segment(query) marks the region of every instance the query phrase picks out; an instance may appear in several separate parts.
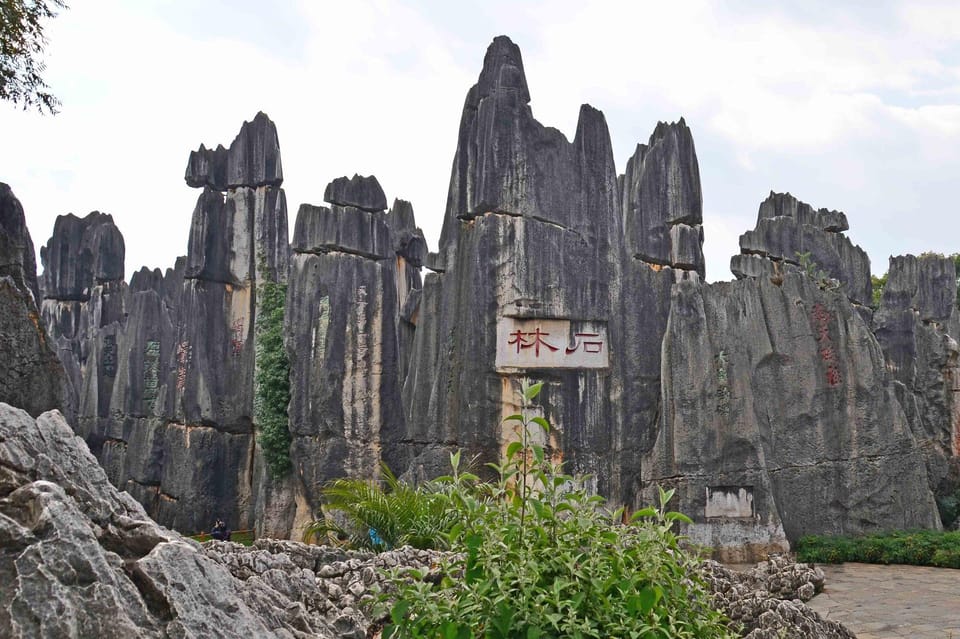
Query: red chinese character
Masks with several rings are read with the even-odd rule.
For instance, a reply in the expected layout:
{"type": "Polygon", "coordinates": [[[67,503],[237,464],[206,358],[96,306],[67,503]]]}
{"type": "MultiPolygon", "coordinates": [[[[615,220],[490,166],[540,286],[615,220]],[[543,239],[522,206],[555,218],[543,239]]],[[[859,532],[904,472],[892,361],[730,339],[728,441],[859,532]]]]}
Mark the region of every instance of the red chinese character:
{"type": "Polygon", "coordinates": [[[541,344],[552,351],[558,350],[558,347],[553,346],[542,338],[551,334],[541,331],[539,325],[534,331],[530,332],[524,332],[519,329],[509,334],[512,339],[508,341],[508,345],[517,345],[517,353],[521,353],[521,349],[535,348],[535,357],[539,357],[541,344]]]}
{"type": "Polygon", "coordinates": [[[827,378],[828,384],[832,387],[839,385],[842,381],[840,373],[837,367],[833,365],[828,367],[827,374],[827,378]]]}
{"type": "MultiPolygon", "coordinates": [[[[595,340],[591,341],[583,341],[584,352],[589,353],[597,353],[601,352],[603,345],[603,340],[595,340]]],[[[595,338],[601,336],[597,333],[576,333],[575,336],[577,338],[573,347],[568,347],[564,350],[567,355],[577,351],[580,347],[581,343],[579,338],[584,337],[593,337],[595,338]]]]}
{"type": "Polygon", "coordinates": [[[527,334],[519,330],[519,329],[509,334],[512,339],[508,341],[508,345],[517,344],[516,351],[519,354],[522,348],[527,348],[533,344],[527,342],[524,336],[527,334]]]}

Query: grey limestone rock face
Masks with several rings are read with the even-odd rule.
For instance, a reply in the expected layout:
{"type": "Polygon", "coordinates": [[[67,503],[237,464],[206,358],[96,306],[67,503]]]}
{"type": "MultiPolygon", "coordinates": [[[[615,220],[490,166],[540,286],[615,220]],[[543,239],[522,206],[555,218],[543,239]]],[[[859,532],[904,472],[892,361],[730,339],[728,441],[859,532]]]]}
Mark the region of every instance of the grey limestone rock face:
{"type": "MultiPolygon", "coordinates": [[[[849,227],[844,213],[823,209],[815,210],[809,205],[799,201],[788,193],[780,194],[771,192],[767,199],[761,203],[756,227],[740,236],[741,255],[756,255],[779,264],[779,270],[786,271],[798,266],[823,272],[841,283],[847,296],[859,305],[870,305],[872,297],[869,256],[841,233],[849,227]]],[[[731,262],[731,269],[737,278],[753,277],[758,270],[755,260],[735,256],[731,262]]]]}
{"type": "MultiPolygon", "coordinates": [[[[319,507],[319,486],[337,477],[370,477],[376,474],[381,452],[402,432],[403,416],[400,403],[399,356],[396,327],[398,313],[396,260],[363,255],[358,251],[321,250],[314,241],[305,241],[306,229],[315,228],[308,220],[331,210],[303,205],[299,212],[285,316],[287,350],[291,369],[290,429],[293,440],[291,451],[302,493],[313,510],[319,507]]],[[[393,245],[384,221],[380,221],[385,249],[393,245]]],[[[345,214],[348,218],[383,214],[347,210],[345,214]]]]}
{"type": "Polygon", "coordinates": [[[675,506],[695,520],[688,533],[695,541],[720,549],[729,545],[741,553],[782,548],[806,534],[860,534],[866,531],[939,527],[937,511],[924,474],[922,442],[915,436],[894,393],[880,347],[863,318],[841,292],[822,291],[810,278],[792,272],[778,285],[761,278],[705,285],[681,281],[673,290],[670,318],[663,344],[663,415],[656,443],[641,463],[645,483],[675,486],[680,500],[675,506]]]}
{"type": "MultiPolygon", "coordinates": [[[[544,413],[553,426],[547,447],[564,458],[570,471],[595,474],[598,491],[616,501],[632,502],[640,489],[640,453],[650,446],[660,408],[660,348],[669,310],[669,292],[675,281],[702,274],[700,184],[692,138],[685,124],[660,125],[626,177],[617,178],[608,129],[602,113],[585,104],[581,109],[576,134],[572,141],[534,119],[519,49],[508,38],[498,37],[489,47],[478,82],[466,95],[438,255],[426,257],[427,274],[419,301],[416,331],[403,389],[407,431],[402,441],[389,453],[392,467],[407,468],[416,476],[445,473],[448,452],[456,447],[490,461],[512,435],[500,424],[503,417],[517,412],[517,389],[522,378],[545,382],[541,397],[544,413]],[[526,338],[550,322],[564,346],[563,356],[582,347],[572,333],[593,334],[592,348],[608,348],[610,358],[593,367],[498,360],[509,336],[497,331],[511,325],[526,338]],[[635,225],[638,242],[644,224],[664,238],[662,251],[654,256],[630,249],[624,226],[635,225]]],[[[515,340],[515,356],[528,343],[515,340]]]]}
{"type": "Polygon", "coordinates": [[[219,191],[242,187],[258,188],[264,186],[280,187],[283,177],[279,145],[276,127],[266,114],[259,112],[251,122],[244,122],[239,133],[227,150],[221,144],[212,150],[201,145],[199,150],[191,152],[185,174],[185,180],[189,186],[197,188],[207,187],[219,191]]]}
{"type": "Polygon", "coordinates": [[[356,174],[351,178],[344,177],[337,178],[328,184],[324,193],[324,201],[330,204],[356,208],[368,212],[384,212],[387,208],[387,200],[383,190],[375,176],[366,177],[356,174]]]}
{"type": "Polygon", "coordinates": [[[916,436],[924,443],[930,485],[935,491],[950,472],[951,461],[960,453],[956,416],[960,415],[960,348],[956,340],[960,333],[960,320],[956,304],[956,290],[955,267],[952,258],[933,255],[915,256],[907,255],[890,258],[887,280],[879,307],[873,317],[873,328],[883,350],[888,369],[896,380],[897,393],[916,436]]]}

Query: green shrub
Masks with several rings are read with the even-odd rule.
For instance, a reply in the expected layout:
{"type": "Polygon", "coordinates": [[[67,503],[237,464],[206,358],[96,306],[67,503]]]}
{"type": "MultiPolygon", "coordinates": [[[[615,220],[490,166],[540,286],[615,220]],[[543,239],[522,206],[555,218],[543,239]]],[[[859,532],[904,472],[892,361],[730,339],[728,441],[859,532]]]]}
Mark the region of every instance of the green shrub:
{"type": "Polygon", "coordinates": [[[923,531],[901,531],[857,537],[806,536],[799,540],[796,548],[798,561],[804,562],[837,563],[849,561],[886,564],[903,564],[948,567],[960,567],[960,531],[923,531]]]}
{"type": "Polygon", "coordinates": [[[286,286],[268,280],[261,283],[257,289],[259,311],[256,327],[256,360],[254,406],[254,419],[259,429],[259,439],[269,471],[273,477],[279,479],[286,475],[292,468],[289,451],[291,440],[288,425],[287,409],[290,399],[289,364],[283,341],[283,327],[286,286]]]}
{"type": "Polygon", "coordinates": [[[448,532],[450,546],[465,556],[439,566],[439,578],[427,580],[418,572],[394,575],[395,599],[383,637],[506,638],[600,637],[709,638],[732,636],[720,614],[711,608],[708,593],[695,568],[696,560],[681,549],[672,524],[689,519],[665,509],[673,491],[661,491],[659,507],[637,511],[626,525],[621,523],[622,511],[608,512],[601,497],[590,495],[582,478],[565,475],[531,436],[531,427],[550,428],[542,417],[529,417],[532,402],[542,385],[523,386],[523,413],[507,418],[521,425],[520,440],[510,444],[500,464],[492,464],[498,481],[468,489],[453,482],[449,495],[462,520],[448,532]]]}

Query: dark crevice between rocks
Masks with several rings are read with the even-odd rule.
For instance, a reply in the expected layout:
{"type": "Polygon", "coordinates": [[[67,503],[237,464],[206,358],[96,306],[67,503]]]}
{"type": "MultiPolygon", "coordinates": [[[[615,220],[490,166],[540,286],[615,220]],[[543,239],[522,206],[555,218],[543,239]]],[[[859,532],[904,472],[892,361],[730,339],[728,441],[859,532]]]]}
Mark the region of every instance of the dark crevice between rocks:
{"type": "Polygon", "coordinates": [[[293,253],[297,255],[312,255],[343,254],[361,258],[376,262],[383,261],[390,258],[380,255],[346,248],[336,245],[323,245],[315,247],[313,250],[294,250],[293,253]]]}
{"type": "Polygon", "coordinates": [[[124,570],[134,585],[141,594],[143,600],[151,614],[164,624],[169,623],[177,616],[162,591],[158,589],[148,575],[144,573],[141,566],[135,561],[124,563],[124,570]]]}
{"type": "Polygon", "coordinates": [[[184,281],[195,280],[201,281],[206,283],[226,285],[234,287],[243,287],[243,283],[236,280],[216,279],[205,276],[195,275],[197,276],[184,276],[184,281]]]}

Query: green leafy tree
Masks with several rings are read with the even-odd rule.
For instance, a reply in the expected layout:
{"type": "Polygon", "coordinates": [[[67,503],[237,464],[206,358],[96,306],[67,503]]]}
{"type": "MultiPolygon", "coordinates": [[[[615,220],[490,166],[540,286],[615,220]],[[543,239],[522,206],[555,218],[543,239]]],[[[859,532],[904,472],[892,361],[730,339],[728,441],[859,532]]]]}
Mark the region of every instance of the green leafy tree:
{"type": "Polygon", "coordinates": [[[871,275],[872,291],[872,308],[877,309],[879,307],[887,280],[888,274],[886,273],[880,276],[871,275]]]}
{"type": "Polygon", "coordinates": [[[43,20],[55,17],[58,11],[67,7],[63,0],[0,0],[0,99],[9,101],[26,109],[36,107],[41,113],[45,110],[52,114],[56,114],[61,103],[54,95],[48,92],[48,87],[41,76],[46,67],[41,57],[47,42],[43,32],[43,20]]]}

